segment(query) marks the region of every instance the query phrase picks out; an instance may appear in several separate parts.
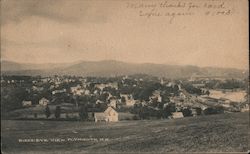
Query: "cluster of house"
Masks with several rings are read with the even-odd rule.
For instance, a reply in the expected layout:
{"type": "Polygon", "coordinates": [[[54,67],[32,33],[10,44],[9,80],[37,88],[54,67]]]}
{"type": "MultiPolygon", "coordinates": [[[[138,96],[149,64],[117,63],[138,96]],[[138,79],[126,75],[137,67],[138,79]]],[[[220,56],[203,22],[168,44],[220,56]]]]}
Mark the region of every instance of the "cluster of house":
{"type": "Polygon", "coordinates": [[[117,90],[118,88],[118,83],[116,82],[110,82],[105,84],[103,83],[95,84],[95,87],[101,90],[102,90],[107,87],[113,88],[117,90]]]}
{"type": "Polygon", "coordinates": [[[3,79],[3,77],[1,77],[1,83],[13,84],[14,83],[22,83],[26,81],[23,80],[19,80],[19,81],[11,79],[7,80],[3,79]]]}
{"type": "MultiPolygon", "coordinates": [[[[70,93],[75,96],[91,95],[92,96],[99,95],[105,93],[108,95],[106,101],[96,100],[95,104],[108,104],[108,108],[103,112],[94,112],[94,121],[117,121],[119,113],[115,111],[121,107],[132,107],[136,104],[140,104],[143,106],[147,106],[151,108],[150,103],[155,102],[161,103],[163,101],[162,95],[162,91],[156,89],[150,97],[149,96],[149,101],[143,101],[135,100],[131,94],[126,94],[120,93],[120,97],[118,98],[114,96],[109,92],[104,90],[106,88],[112,88],[118,90],[118,82],[96,83],[94,85],[95,90],[91,92],[87,87],[91,84],[84,78],[80,78],[81,84],[76,85],[69,88],[70,93]]],[[[174,82],[167,82],[160,78],[160,83],[168,87],[178,87],[179,95],[177,96],[173,94],[168,98],[170,98],[170,102],[175,104],[176,108],[176,112],[172,113],[172,118],[179,118],[183,117],[183,113],[180,111],[188,107],[191,108],[193,115],[197,114],[195,108],[200,108],[203,110],[212,105],[215,105],[215,102],[222,106],[226,108],[231,106],[232,102],[238,102],[231,98],[225,97],[215,97],[212,91],[209,96],[207,95],[202,96],[192,95],[187,92],[181,85],[174,82]]],[[[75,82],[75,79],[55,77],[47,77],[40,80],[45,83],[51,83],[50,89],[53,96],[54,95],[62,93],[65,93],[69,90],[64,88],[58,89],[61,83],[66,83],[75,82]]],[[[43,98],[39,100],[38,106],[46,106],[50,104],[50,100],[43,98]]],[[[39,87],[36,81],[34,81],[34,85],[32,88],[33,91],[40,91],[44,90],[43,87],[39,87]]],[[[194,83],[193,87],[205,89],[205,83],[194,83]]],[[[21,103],[24,107],[28,107],[32,106],[32,102],[25,100],[21,103]]],[[[245,105],[240,107],[242,112],[248,110],[248,103],[245,103],[245,105]]],[[[125,81],[128,77],[122,77],[122,83],[126,84],[125,81]]],[[[164,108],[169,104],[167,103],[162,107],[164,108]]],[[[143,81],[143,79],[138,79],[138,81],[143,81]]],[[[154,110],[160,110],[155,107],[154,110]]],[[[239,103],[245,100],[240,100],[239,103]]]]}
{"type": "MultiPolygon", "coordinates": [[[[39,106],[45,106],[49,105],[49,102],[51,102],[47,99],[43,97],[43,98],[40,99],[38,105],[39,106]]],[[[32,105],[32,101],[28,100],[23,100],[22,102],[22,106],[25,107],[31,107],[32,105]]]]}
{"type": "MultiPolygon", "coordinates": [[[[101,112],[93,112],[94,115],[92,115],[92,112],[90,112],[90,116],[92,116],[94,117],[94,121],[96,122],[100,121],[113,122],[117,122],[118,120],[118,115],[119,115],[117,111],[115,110],[116,106],[116,102],[111,101],[109,105],[105,111],[101,112]]],[[[71,117],[79,117],[79,116],[78,112],[71,112],[69,113],[62,113],[61,117],[66,117],[64,118],[71,117]]],[[[45,106],[49,105],[49,100],[45,98],[43,98],[39,100],[39,104],[36,106],[41,106],[45,107],[45,106]]],[[[30,107],[32,106],[32,102],[30,101],[22,101],[22,105],[25,107],[30,107]]],[[[60,105],[64,106],[67,105],[71,105],[73,104],[65,103],[60,105]]],[[[39,116],[45,118],[45,116],[43,113],[42,116],[39,116]]],[[[30,115],[28,116],[24,116],[27,117],[31,117],[34,115],[30,115]]],[[[37,116],[39,115],[35,114],[37,118],[37,116]]]]}
{"type": "MultiPolygon", "coordinates": [[[[79,85],[70,87],[70,92],[72,95],[76,95],[80,96],[85,95],[92,95],[105,93],[109,95],[106,101],[97,100],[95,104],[97,104],[108,103],[108,107],[105,111],[101,112],[93,112],[94,114],[94,121],[110,121],[108,122],[114,121],[118,121],[118,113],[116,110],[117,106],[118,108],[122,104],[127,107],[131,107],[135,104],[135,100],[133,99],[132,95],[126,94],[121,94],[120,96],[125,98],[125,102],[121,104],[121,99],[118,99],[113,96],[108,92],[102,90],[106,87],[110,87],[113,88],[118,89],[118,84],[116,83],[109,83],[105,84],[95,84],[95,88],[97,88],[101,90],[99,91],[95,90],[92,94],[89,89],[88,91],[86,84],[79,85]]],[[[38,104],[36,105],[32,104],[32,101],[28,100],[23,100],[22,102],[22,106],[25,107],[33,107],[40,106],[44,107],[48,105],[53,106],[47,98],[44,97],[40,99],[38,104]]],[[[78,113],[62,113],[61,117],[72,117],[79,116],[78,113]]],[[[52,91],[52,95],[55,95],[61,93],[65,93],[68,91],[65,89],[58,89],[52,91]]],[[[50,82],[51,80],[46,79],[44,82],[50,82]]],[[[44,117],[44,115],[41,116],[37,115],[40,117],[44,117]]],[[[64,103],[67,104],[71,104],[69,103],[64,103]]],[[[58,80],[55,81],[58,82],[58,80]]],[[[31,87],[34,88],[34,87],[35,86],[31,87]]],[[[60,106],[62,105],[61,103],[60,106]]]]}

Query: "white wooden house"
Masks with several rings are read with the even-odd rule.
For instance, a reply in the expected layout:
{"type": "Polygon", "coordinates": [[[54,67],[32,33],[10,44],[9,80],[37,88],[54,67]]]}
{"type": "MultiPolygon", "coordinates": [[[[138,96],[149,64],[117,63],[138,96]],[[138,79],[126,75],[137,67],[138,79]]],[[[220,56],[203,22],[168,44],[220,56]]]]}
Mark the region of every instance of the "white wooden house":
{"type": "Polygon", "coordinates": [[[173,119],[182,118],[184,117],[182,112],[174,112],[173,111],[172,116],[173,119]]]}
{"type": "Polygon", "coordinates": [[[128,100],[132,98],[132,95],[128,94],[120,94],[121,99],[123,97],[126,99],[124,100],[128,100]]]}
{"type": "Polygon", "coordinates": [[[66,92],[66,89],[62,89],[60,90],[56,90],[52,91],[52,95],[59,94],[57,93],[62,93],[66,92]]]}
{"type": "Polygon", "coordinates": [[[104,102],[98,99],[95,103],[98,104],[103,104],[104,102]]]}
{"type": "Polygon", "coordinates": [[[113,98],[111,99],[110,100],[109,106],[113,107],[115,109],[117,106],[117,100],[113,98]]]}
{"type": "Polygon", "coordinates": [[[95,112],[94,115],[95,122],[101,121],[112,122],[117,122],[118,120],[118,112],[116,111],[115,110],[113,107],[109,107],[103,112],[95,112]]]}
{"type": "Polygon", "coordinates": [[[22,105],[23,107],[27,107],[32,106],[32,102],[30,101],[24,101],[26,100],[22,101],[22,105]]]}
{"type": "Polygon", "coordinates": [[[245,112],[249,111],[249,104],[248,103],[244,103],[246,104],[242,105],[241,110],[241,112],[245,112]]]}
{"type": "Polygon", "coordinates": [[[162,102],[162,98],[160,94],[160,91],[156,90],[155,90],[152,95],[152,96],[149,97],[149,98],[152,102],[155,98],[157,101],[158,102],[162,102]]]}
{"type": "Polygon", "coordinates": [[[106,113],[101,112],[98,112],[94,113],[94,116],[95,122],[102,121],[106,121],[107,123],[108,120],[106,115],[104,114],[106,113]]]}
{"type": "Polygon", "coordinates": [[[130,100],[126,100],[126,106],[130,107],[134,106],[135,102],[135,100],[133,99],[128,99],[130,100]]]}
{"type": "Polygon", "coordinates": [[[130,94],[120,94],[120,97],[124,97],[125,98],[125,102],[126,106],[130,107],[135,106],[133,105],[137,102],[132,98],[134,97],[130,94]]]}
{"type": "Polygon", "coordinates": [[[81,95],[84,93],[84,89],[81,89],[83,88],[79,85],[78,85],[74,87],[69,88],[71,89],[70,90],[72,94],[80,96],[81,95]]]}
{"type": "Polygon", "coordinates": [[[48,105],[49,104],[49,100],[43,97],[43,98],[39,100],[39,105],[44,106],[48,105]]]}
{"type": "Polygon", "coordinates": [[[90,91],[89,90],[85,90],[84,93],[86,95],[90,95],[90,91]]]}

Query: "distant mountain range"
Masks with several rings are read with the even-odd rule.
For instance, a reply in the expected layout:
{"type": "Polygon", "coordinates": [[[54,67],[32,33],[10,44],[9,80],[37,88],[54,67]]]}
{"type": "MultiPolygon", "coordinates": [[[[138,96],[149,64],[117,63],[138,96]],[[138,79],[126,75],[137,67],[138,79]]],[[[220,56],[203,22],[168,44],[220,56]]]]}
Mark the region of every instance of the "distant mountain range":
{"type": "Polygon", "coordinates": [[[217,76],[229,78],[238,78],[247,77],[248,74],[246,74],[247,70],[243,70],[231,68],[224,68],[206,67],[188,66],[172,65],[160,64],[144,63],[140,64],[132,63],[128,63],[119,61],[109,60],[103,61],[81,61],[73,63],[63,63],[55,64],[51,63],[41,64],[23,63],[19,63],[8,61],[1,61],[1,74],[6,75],[32,75],[30,76],[39,75],[43,76],[60,75],[65,75],[88,76],[107,76],[105,77],[114,76],[124,75],[141,74],[146,74],[160,77],[175,78],[179,78],[190,77],[195,74],[201,76],[217,76]]]}

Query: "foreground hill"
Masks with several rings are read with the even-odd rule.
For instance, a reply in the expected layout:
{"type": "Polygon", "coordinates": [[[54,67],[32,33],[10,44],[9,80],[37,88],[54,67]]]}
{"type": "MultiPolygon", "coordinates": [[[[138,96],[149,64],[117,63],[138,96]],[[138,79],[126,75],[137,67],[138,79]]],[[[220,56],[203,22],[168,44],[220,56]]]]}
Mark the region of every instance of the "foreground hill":
{"type": "Polygon", "coordinates": [[[141,74],[145,74],[162,77],[175,78],[189,77],[195,74],[201,76],[216,76],[230,78],[239,78],[246,77],[245,71],[243,70],[227,68],[223,68],[203,67],[203,68],[195,66],[189,66],[167,65],[163,64],[141,63],[143,64],[127,63],[118,61],[110,60],[104,61],[84,61],[72,63],[58,64],[22,64],[5,61],[1,63],[2,74],[13,75],[40,75],[44,76],[57,75],[66,75],[89,76],[107,76],[105,77],[114,76],[124,75],[141,74]]]}
{"type": "Polygon", "coordinates": [[[180,119],[164,120],[128,121],[123,121],[115,123],[105,123],[58,121],[25,121],[3,120],[1,125],[2,129],[2,151],[6,153],[12,153],[16,152],[21,153],[89,153],[97,152],[101,153],[120,152],[164,152],[162,153],[171,152],[226,152],[246,152],[248,149],[248,140],[249,136],[248,132],[249,120],[249,112],[244,113],[235,113],[206,116],[193,117],[180,119]],[[49,142],[27,143],[18,142],[18,139],[47,139],[49,142]],[[61,142],[55,142],[50,139],[61,139],[61,142]]]}

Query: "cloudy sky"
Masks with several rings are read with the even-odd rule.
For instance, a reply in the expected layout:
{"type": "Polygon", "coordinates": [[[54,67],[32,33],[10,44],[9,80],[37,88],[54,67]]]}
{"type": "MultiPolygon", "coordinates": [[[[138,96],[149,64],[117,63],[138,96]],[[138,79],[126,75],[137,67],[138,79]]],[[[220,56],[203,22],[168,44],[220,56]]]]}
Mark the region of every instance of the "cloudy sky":
{"type": "MultiPolygon", "coordinates": [[[[145,62],[156,63],[186,65],[209,66],[242,68],[244,69],[248,68],[248,33],[247,0],[227,0],[224,6],[232,9],[232,14],[228,16],[213,16],[207,17],[200,15],[202,11],[197,12],[195,16],[183,17],[176,17],[171,23],[167,17],[140,17],[138,12],[141,10],[128,8],[128,4],[135,1],[107,0],[103,1],[99,0],[94,1],[78,0],[1,0],[1,59],[24,63],[45,63],[72,62],[82,60],[94,61],[99,60],[119,60],[127,62],[141,63],[145,62]]],[[[145,3],[151,3],[149,0],[145,3]]]]}

